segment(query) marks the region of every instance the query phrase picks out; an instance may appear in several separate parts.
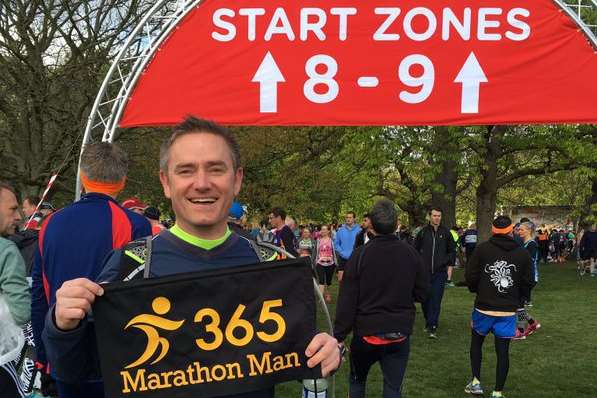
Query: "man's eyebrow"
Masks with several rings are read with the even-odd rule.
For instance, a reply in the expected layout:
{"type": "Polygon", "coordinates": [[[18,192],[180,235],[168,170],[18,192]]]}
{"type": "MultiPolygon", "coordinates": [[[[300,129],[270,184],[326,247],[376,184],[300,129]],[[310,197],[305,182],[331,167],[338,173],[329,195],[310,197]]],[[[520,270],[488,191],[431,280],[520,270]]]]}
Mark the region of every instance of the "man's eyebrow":
{"type": "Polygon", "coordinates": [[[217,160],[213,161],[208,161],[206,165],[207,167],[216,166],[227,166],[226,162],[222,160],[217,160]]]}
{"type": "Polygon", "coordinates": [[[190,162],[185,162],[187,163],[180,163],[175,165],[175,169],[177,170],[185,168],[196,168],[196,166],[194,163],[190,162]]]}

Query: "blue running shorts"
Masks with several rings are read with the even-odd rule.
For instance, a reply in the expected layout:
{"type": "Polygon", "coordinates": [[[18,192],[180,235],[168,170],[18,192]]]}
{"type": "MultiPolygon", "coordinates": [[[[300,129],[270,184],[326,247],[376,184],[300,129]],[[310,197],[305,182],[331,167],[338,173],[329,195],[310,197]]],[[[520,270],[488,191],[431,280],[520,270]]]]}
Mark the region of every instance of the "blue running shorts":
{"type": "Polygon", "coordinates": [[[506,316],[490,316],[482,313],[475,309],[472,311],[472,328],[479,334],[485,336],[491,332],[497,337],[502,338],[514,338],[516,331],[516,326],[517,320],[516,315],[506,316]]]}

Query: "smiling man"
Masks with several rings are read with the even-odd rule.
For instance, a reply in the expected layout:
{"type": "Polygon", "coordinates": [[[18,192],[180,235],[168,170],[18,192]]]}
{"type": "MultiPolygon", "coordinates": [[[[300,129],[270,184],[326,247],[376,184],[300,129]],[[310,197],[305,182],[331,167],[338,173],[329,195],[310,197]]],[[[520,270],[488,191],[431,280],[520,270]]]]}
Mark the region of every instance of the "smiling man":
{"type": "MultiPolygon", "coordinates": [[[[164,143],[160,155],[160,178],[165,196],[171,199],[176,218],[176,225],[168,231],[163,232],[151,241],[151,269],[144,270],[147,277],[157,277],[186,272],[246,265],[259,262],[259,257],[250,241],[231,231],[227,224],[229,210],[235,197],[240,191],[243,178],[239,146],[229,130],[211,122],[190,117],[174,128],[170,138],[164,143]]],[[[103,294],[101,286],[87,279],[76,279],[65,283],[57,293],[57,302],[49,317],[44,335],[50,360],[59,376],[75,382],[84,373],[89,377],[101,378],[95,345],[95,333],[87,315],[96,296],[103,294]],[[89,348],[90,340],[94,345],[93,350],[89,348]]],[[[315,336],[305,351],[311,368],[321,363],[323,373],[327,374],[339,367],[340,357],[337,342],[333,337],[323,333],[315,336]]],[[[137,269],[144,261],[129,251],[114,251],[106,261],[103,273],[97,278],[100,282],[119,280],[129,275],[129,270],[137,269]]],[[[274,395],[273,389],[234,396],[246,398],[270,397],[274,395]]]]}

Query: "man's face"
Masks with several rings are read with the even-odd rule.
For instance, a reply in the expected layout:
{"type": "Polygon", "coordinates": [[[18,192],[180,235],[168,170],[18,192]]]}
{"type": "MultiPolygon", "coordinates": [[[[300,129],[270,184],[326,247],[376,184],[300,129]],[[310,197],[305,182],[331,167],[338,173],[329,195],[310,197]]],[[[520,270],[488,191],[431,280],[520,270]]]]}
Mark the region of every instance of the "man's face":
{"type": "Polygon", "coordinates": [[[160,178],[166,198],[171,199],[178,225],[184,230],[206,239],[217,239],[224,234],[228,217],[228,213],[234,198],[240,192],[243,176],[242,168],[235,170],[233,165],[232,156],[226,142],[222,137],[209,133],[192,133],[178,138],[170,148],[167,172],[160,171],[160,178]]]}
{"type": "Polygon", "coordinates": [[[18,223],[21,219],[21,216],[18,210],[18,203],[15,195],[8,190],[0,188],[0,235],[5,236],[14,234],[18,223]]]}
{"type": "Polygon", "coordinates": [[[346,215],[346,223],[348,226],[352,226],[354,224],[355,218],[354,220],[354,215],[349,213],[349,214],[346,215]]]}
{"type": "Polygon", "coordinates": [[[32,217],[31,216],[35,212],[36,206],[38,204],[34,204],[30,203],[28,199],[25,199],[23,202],[22,207],[23,213],[26,218],[32,217]]]}
{"type": "Polygon", "coordinates": [[[363,220],[362,225],[363,229],[367,229],[371,227],[371,223],[369,217],[364,217],[363,220]]]}
{"type": "Polygon", "coordinates": [[[430,216],[430,221],[433,226],[439,226],[441,222],[442,214],[442,213],[438,211],[432,210],[430,216]]]}
{"type": "Polygon", "coordinates": [[[276,216],[272,213],[271,212],[268,216],[268,218],[270,225],[274,228],[279,228],[284,225],[284,219],[283,221],[280,215],[276,216]]]}

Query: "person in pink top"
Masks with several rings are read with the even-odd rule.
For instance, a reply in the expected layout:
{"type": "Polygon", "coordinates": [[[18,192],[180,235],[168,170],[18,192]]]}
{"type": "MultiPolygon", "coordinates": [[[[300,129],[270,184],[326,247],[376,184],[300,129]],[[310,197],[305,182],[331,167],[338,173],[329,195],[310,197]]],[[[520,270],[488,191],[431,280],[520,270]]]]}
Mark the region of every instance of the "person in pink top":
{"type": "Polygon", "coordinates": [[[327,289],[331,285],[336,265],[336,255],[333,242],[330,235],[330,228],[326,225],[322,225],[320,233],[320,237],[315,247],[314,263],[319,282],[319,288],[325,299],[329,304],[331,301],[331,295],[327,289]]]}

